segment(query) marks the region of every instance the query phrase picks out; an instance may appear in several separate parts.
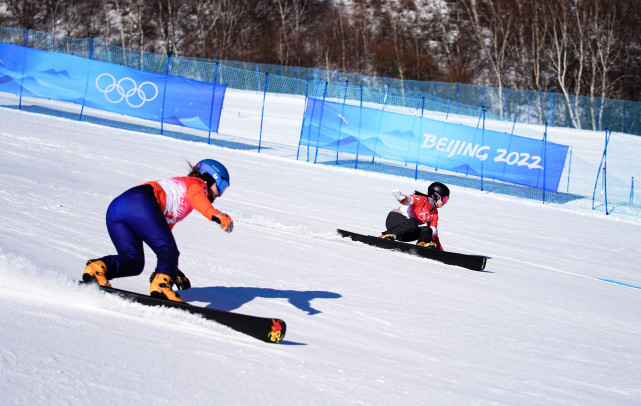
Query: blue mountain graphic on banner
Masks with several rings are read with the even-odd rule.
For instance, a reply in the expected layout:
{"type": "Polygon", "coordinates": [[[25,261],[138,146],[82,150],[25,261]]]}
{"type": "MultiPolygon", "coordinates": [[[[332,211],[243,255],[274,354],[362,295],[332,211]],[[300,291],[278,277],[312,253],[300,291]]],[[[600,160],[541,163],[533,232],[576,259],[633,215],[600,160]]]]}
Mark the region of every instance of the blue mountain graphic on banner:
{"type": "Polygon", "coordinates": [[[568,150],[567,146],[516,135],[503,133],[415,116],[316,99],[308,98],[299,145],[365,156],[376,156],[393,161],[417,164],[482,177],[553,191],[557,190],[568,150]],[[336,119],[338,111],[344,119],[336,119]]]}
{"type": "Polygon", "coordinates": [[[14,82],[14,78],[8,75],[3,75],[5,76],[0,77],[0,85],[7,83],[14,82]]]}
{"type": "Polygon", "coordinates": [[[59,70],[49,69],[39,72],[37,72],[45,75],[49,75],[57,77],[68,80],[69,80],[73,79],[67,70],[59,70]]]}
{"type": "Polygon", "coordinates": [[[27,96],[73,103],[97,109],[153,121],[162,122],[164,114],[170,116],[170,123],[201,130],[218,131],[226,85],[218,84],[140,70],[117,64],[99,61],[73,55],[41,50],[9,44],[0,43],[0,57],[4,62],[0,66],[1,77],[0,86],[1,91],[27,96]]]}

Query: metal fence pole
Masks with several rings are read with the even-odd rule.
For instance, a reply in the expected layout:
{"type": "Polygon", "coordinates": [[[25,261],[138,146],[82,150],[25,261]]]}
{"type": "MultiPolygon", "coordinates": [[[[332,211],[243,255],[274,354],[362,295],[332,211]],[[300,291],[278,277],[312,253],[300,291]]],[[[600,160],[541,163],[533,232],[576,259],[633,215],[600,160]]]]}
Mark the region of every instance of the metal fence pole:
{"type": "MultiPolygon", "coordinates": [[[[86,103],[86,99],[89,81],[91,74],[90,76],[91,68],[91,61],[88,65],[89,67],[89,71],[87,75],[85,90],[83,98],[80,112],[78,121],[81,121],[82,119],[84,108],[86,103]]],[[[93,44],[94,38],[91,38],[90,42],[90,46],[89,59],[90,61],[92,59],[93,51],[93,44]]]]}
{"type": "Polygon", "coordinates": [[[262,135],[264,119],[264,114],[265,104],[267,89],[269,73],[265,73],[265,78],[263,96],[263,100],[261,112],[260,132],[259,133],[258,153],[260,153],[262,140],[262,135]]]}

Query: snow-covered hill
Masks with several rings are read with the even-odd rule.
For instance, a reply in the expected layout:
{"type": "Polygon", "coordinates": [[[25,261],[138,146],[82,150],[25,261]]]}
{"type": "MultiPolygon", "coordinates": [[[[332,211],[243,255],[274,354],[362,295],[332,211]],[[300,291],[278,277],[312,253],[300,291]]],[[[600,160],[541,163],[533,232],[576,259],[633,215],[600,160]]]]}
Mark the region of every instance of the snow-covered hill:
{"type": "MultiPolygon", "coordinates": [[[[312,164],[5,109],[0,110],[0,391],[3,405],[95,405],[422,405],[634,405],[641,399],[641,325],[640,220],[527,201],[452,186],[452,199],[441,211],[440,237],[446,249],[491,256],[486,272],[474,272],[394,252],[387,252],[339,238],[336,227],[372,234],[382,231],[385,214],[397,204],[390,192],[397,187],[406,192],[427,189],[427,182],[312,164]],[[186,159],[194,162],[204,158],[220,159],[231,171],[231,188],[214,204],[235,219],[234,233],[227,234],[195,212],[174,229],[181,252],[181,267],[195,287],[182,295],[188,302],[245,313],[283,318],[288,324],[288,335],[280,345],[266,344],[210,322],[175,311],[146,308],[77,284],[86,260],[114,252],[103,221],[109,201],[132,185],[187,173],[186,159]]],[[[116,287],[145,292],[156,260],[149,250],[146,271],[141,276],[111,281],[116,287]]]]}

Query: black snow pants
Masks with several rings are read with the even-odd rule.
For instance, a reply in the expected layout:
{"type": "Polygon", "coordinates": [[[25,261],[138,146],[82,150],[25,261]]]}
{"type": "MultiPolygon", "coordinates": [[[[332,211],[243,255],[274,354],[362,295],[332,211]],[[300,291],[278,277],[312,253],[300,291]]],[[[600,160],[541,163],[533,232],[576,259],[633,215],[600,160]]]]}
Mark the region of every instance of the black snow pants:
{"type": "Polygon", "coordinates": [[[390,233],[396,235],[396,239],[400,241],[407,242],[418,240],[418,242],[431,242],[432,238],[432,229],[428,226],[421,226],[415,221],[395,211],[391,211],[387,216],[386,223],[387,230],[382,234],[388,234],[390,233]]]}

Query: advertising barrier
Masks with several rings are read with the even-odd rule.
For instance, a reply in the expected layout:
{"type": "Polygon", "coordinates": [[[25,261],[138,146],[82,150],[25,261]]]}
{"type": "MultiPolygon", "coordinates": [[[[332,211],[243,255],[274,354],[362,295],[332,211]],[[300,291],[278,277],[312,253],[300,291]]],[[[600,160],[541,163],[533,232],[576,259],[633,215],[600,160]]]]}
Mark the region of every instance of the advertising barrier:
{"type": "Polygon", "coordinates": [[[344,104],[313,98],[308,98],[300,142],[301,146],[354,154],[358,156],[380,157],[389,160],[417,164],[464,174],[494,179],[556,192],[563,170],[568,150],[567,146],[545,141],[471,127],[420,117],[344,104]]]}
{"type": "Polygon", "coordinates": [[[120,65],[108,63],[71,55],[28,48],[0,42],[0,91],[23,96],[63,101],[111,112],[153,121],[184,126],[196,129],[217,132],[225,93],[226,85],[198,81],[186,78],[143,71],[120,65]]]}

